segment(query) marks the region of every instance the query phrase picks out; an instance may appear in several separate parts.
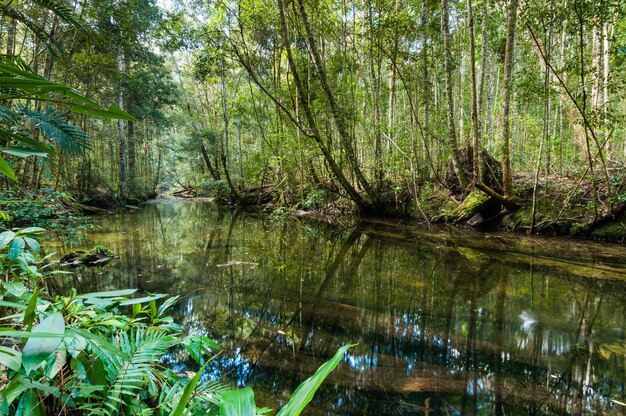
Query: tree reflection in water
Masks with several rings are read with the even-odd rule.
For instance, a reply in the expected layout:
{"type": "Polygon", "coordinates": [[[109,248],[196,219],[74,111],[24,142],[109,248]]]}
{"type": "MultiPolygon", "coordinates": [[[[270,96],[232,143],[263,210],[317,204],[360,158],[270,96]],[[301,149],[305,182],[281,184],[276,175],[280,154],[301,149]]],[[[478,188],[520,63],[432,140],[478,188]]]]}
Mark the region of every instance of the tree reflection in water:
{"type": "MultiPolygon", "coordinates": [[[[72,283],[85,292],[133,286],[145,291],[182,295],[175,317],[189,329],[219,339],[225,351],[209,370],[211,378],[226,375],[239,385],[253,384],[262,404],[278,409],[297,385],[344,343],[359,343],[316,395],[310,414],[382,415],[403,414],[586,414],[623,412],[625,354],[623,280],[626,264],[621,247],[463,233],[453,230],[435,230],[366,223],[343,230],[296,220],[275,224],[266,218],[205,203],[164,202],[139,211],[95,219],[98,228],[83,245],[102,243],[119,254],[120,259],[103,269],[78,269],[72,283]]],[[[173,352],[168,363],[181,372],[189,362],[188,357],[173,352]]]]}

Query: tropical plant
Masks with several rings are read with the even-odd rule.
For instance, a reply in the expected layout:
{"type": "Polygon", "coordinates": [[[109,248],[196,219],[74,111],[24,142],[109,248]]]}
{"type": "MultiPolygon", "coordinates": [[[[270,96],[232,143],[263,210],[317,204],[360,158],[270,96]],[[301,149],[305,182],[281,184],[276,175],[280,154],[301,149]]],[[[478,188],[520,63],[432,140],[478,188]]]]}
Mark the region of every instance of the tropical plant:
{"type": "MultiPolygon", "coordinates": [[[[250,415],[266,413],[271,409],[256,409],[252,388],[229,392],[224,383],[201,379],[203,372],[219,348],[215,341],[201,335],[184,335],[183,330],[166,312],[178,299],[159,294],[134,297],[136,289],[88,293],[80,295],[73,289],[68,295],[51,297],[39,284],[46,274],[38,270],[50,264],[36,258],[41,248],[36,238],[44,229],[33,227],[27,229],[6,231],[0,234],[0,264],[7,278],[0,285],[0,310],[2,314],[0,330],[0,415],[88,414],[93,415],[162,415],[179,416],[191,414],[250,415]],[[163,364],[167,354],[182,353],[197,363],[199,369],[191,379],[173,372],[163,364]]],[[[297,416],[305,408],[323,381],[338,364],[349,347],[345,346],[297,389],[289,402],[279,411],[278,416],[297,416]]]]}

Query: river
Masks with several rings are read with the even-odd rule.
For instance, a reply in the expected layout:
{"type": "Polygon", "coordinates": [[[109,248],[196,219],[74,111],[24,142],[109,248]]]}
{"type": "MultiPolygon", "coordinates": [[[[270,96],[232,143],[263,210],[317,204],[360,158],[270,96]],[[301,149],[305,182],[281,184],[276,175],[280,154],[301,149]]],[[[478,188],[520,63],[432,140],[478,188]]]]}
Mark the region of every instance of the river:
{"type": "MultiPolygon", "coordinates": [[[[101,268],[79,268],[60,286],[75,287],[84,292],[126,288],[181,296],[172,314],[188,331],[205,334],[217,340],[224,351],[207,371],[207,377],[223,378],[239,386],[253,385],[258,403],[276,409],[289,398],[291,392],[342,345],[357,343],[315,396],[307,415],[587,414],[625,414],[626,314],[626,249],[621,246],[580,241],[482,233],[450,228],[433,228],[371,221],[342,229],[301,219],[271,220],[267,216],[223,208],[208,202],[158,201],[135,211],[94,218],[95,229],[79,243],[59,248],[61,252],[100,243],[118,254],[120,258],[101,268]]],[[[188,363],[172,357],[168,365],[183,371],[188,363]]]]}

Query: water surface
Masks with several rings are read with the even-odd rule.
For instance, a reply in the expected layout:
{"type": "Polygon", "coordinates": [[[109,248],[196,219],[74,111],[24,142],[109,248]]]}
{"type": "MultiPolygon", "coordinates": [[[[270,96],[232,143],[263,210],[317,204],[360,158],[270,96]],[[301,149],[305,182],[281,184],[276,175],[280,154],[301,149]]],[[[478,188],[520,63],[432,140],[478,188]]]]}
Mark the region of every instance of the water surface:
{"type": "MultiPolygon", "coordinates": [[[[120,256],[104,268],[80,269],[66,283],[87,292],[132,287],[141,290],[182,296],[173,314],[188,330],[218,339],[225,351],[208,371],[215,379],[224,376],[239,386],[253,385],[259,403],[277,410],[293,390],[343,344],[358,343],[320,389],[306,415],[587,414],[625,414],[626,312],[626,251],[622,246],[554,239],[538,239],[370,222],[342,229],[302,220],[272,221],[262,216],[218,207],[212,203],[161,201],[136,211],[95,218],[96,228],[80,246],[103,244],[120,256]]],[[[170,364],[181,370],[189,363],[175,355],[170,364]]]]}

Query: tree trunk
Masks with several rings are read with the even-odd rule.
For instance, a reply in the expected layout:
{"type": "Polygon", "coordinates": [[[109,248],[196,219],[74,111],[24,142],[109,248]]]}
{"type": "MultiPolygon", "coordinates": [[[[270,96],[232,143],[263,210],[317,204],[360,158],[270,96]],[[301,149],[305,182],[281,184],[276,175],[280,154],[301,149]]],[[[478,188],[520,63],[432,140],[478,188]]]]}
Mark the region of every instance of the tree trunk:
{"type": "Polygon", "coordinates": [[[229,119],[226,93],[226,78],[225,69],[222,62],[221,69],[222,98],[224,129],[223,140],[221,141],[220,156],[225,177],[231,193],[231,198],[235,200],[239,200],[240,196],[232,181],[228,168],[228,159],[229,137],[229,119]]]}
{"type": "Polygon", "coordinates": [[[468,18],[467,22],[468,26],[470,46],[470,84],[472,107],[472,133],[473,155],[472,159],[474,178],[474,182],[478,183],[482,182],[483,163],[481,138],[480,133],[481,131],[478,116],[478,104],[476,78],[475,57],[475,47],[474,24],[472,5],[472,0],[467,0],[467,6],[468,18]]]}
{"type": "MultiPolygon", "coordinates": [[[[127,197],[127,147],[125,123],[127,123],[123,120],[119,119],[117,122],[119,138],[119,192],[120,196],[124,201],[127,197]]],[[[121,109],[125,109],[124,98],[123,83],[122,79],[124,75],[124,54],[121,46],[118,50],[117,57],[118,70],[120,78],[118,89],[117,105],[121,109]]]]}
{"type": "Polygon", "coordinates": [[[319,52],[306,11],[304,0],[298,0],[300,13],[304,26],[311,54],[320,79],[321,85],[328,102],[331,111],[332,117],[337,127],[343,150],[355,176],[359,184],[361,185],[372,201],[378,201],[378,195],[366,179],[359,165],[353,145],[347,129],[343,113],[336,101],[327,79],[326,71],[319,52]]]}
{"type": "MultiPolygon", "coordinates": [[[[304,94],[304,88],[292,55],[291,44],[283,2],[282,0],[278,0],[279,9],[283,41],[289,65],[300,102],[309,126],[307,134],[314,139],[321,151],[332,172],[351,199],[360,209],[366,208],[366,204],[361,196],[349,182],[334,159],[330,150],[321,137],[309,105],[308,95],[304,94]]],[[[257,85],[262,88],[264,92],[270,96],[276,104],[280,104],[262,85],[250,67],[241,58],[240,60],[257,85]]],[[[303,129],[297,120],[292,120],[298,128],[303,129]]]]}
{"type": "Polygon", "coordinates": [[[503,126],[502,137],[502,155],[503,177],[503,188],[505,197],[510,197],[513,195],[512,184],[512,174],[510,158],[511,125],[510,112],[513,84],[512,80],[513,68],[513,62],[517,14],[519,0],[510,0],[507,21],[507,27],[506,46],[504,60],[504,68],[502,112],[502,122],[503,126]]]}
{"type": "Polygon", "coordinates": [[[128,145],[128,179],[131,187],[131,191],[134,191],[136,175],[136,157],[135,134],[134,121],[128,121],[128,135],[127,139],[128,145]]]}
{"type": "Polygon", "coordinates": [[[458,147],[454,116],[453,82],[452,77],[452,65],[451,46],[450,44],[448,0],[442,0],[442,10],[441,25],[443,34],[444,46],[445,81],[445,85],[447,101],[447,115],[448,137],[448,144],[451,154],[453,168],[458,180],[461,189],[465,191],[467,184],[467,178],[461,166],[458,147]]]}

